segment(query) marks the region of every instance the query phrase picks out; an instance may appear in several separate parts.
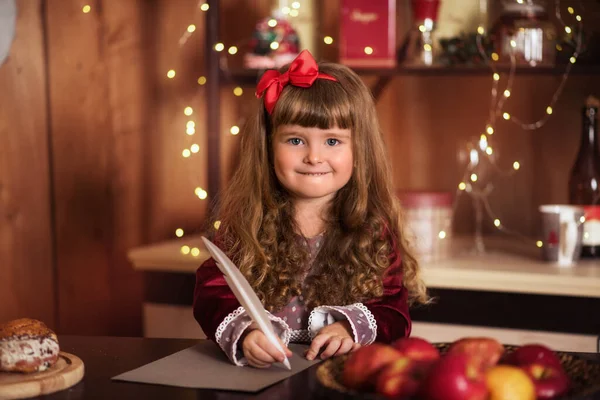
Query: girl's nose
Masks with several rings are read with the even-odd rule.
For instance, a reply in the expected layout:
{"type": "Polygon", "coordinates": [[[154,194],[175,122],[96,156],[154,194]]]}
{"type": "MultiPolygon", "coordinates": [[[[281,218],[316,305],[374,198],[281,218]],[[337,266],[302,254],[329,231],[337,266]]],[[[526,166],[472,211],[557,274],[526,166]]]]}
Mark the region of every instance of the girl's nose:
{"type": "Polygon", "coordinates": [[[313,164],[317,164],[321,162],[322,162],[321,157],[321,155],[319,149],[314,146],[310,146],[307,153],[305,157],[305,163],[313,164]]]}

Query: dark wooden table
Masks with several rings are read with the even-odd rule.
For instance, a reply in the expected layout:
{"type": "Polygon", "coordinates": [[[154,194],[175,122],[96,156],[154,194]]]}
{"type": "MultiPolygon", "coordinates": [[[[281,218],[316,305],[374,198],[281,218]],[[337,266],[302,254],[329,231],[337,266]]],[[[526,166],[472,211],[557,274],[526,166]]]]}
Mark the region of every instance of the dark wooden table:
{"type": "MultiPolygon", "coordinates": [[[[318,364],[255,394],[212,390],[201,390],[115,381],[109,378],[141,366],[196,344],[197,340],[128,338],[122,337],[59,336],[62,350],[76,355],[82,359],[85,365],[85,375],[83,381],[69,389],[44,397],[44,399],[166,399],[172,400],[211,399],[227,400],[232,399],[294,399],[331,398],[336,397],[329,391],[325,391],[318,383],[315,373],[318,364]]],[[[579,353],[582,357],[600,362],[600,353],[579,353]]]]}

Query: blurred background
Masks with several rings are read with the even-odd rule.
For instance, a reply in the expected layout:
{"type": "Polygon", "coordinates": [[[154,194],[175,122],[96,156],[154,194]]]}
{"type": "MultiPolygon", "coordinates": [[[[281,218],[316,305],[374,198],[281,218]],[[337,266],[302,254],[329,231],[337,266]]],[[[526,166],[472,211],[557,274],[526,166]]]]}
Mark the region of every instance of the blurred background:
{"type": "MultiPolygon", "coordinates": [[[[600,54],[598,45],[599,1],[404,0],[371,2],[355,0],[302,1],[250,0],[0,0],[0,43],[6,43],[7,56],[0,65],[0,321],[21,317],[39,318],[62,334],[137,336],[148,334],[149,304],[175,304],[185,322],[162,316],[153,325],[194,324],[189,311],[194,267],[199,266],[205,251],[184,240],[211,229],[207,214],[220,188],[226,186],[235,166],[239,130],[255,108],[254,86],[264,69],[286,63],[301,49],[309,48],[317,59],[344,63],[356,69],[375,95],[381,126],[387,142],[399,196],[413,196],[406,208],[429,208],[425,229],[438,239],[464,238],[469,249],[476,237],[516,237],[527,254],[537,254],[540,203],[570,203],[568,183],[581,141],[582,109],[589,95],[600,96],[600,54]],[[476,207],[472,193],[485,193],[485,202],[476,207]]],[[[485,319],[508,300],[496,290],[493,304],[472,311],[480,324],[586,333],[600,332],[600,322],[593,318],[579,327],[566,322],[548,327],[485,319]]],[[[465,303],[483,303],[477,293],[446,291],[450,312],[414,311],[417,319],[461,323],[465,303]]],[[[565,309],[597,314],[598,299],[588,296],[579,303],[561,297],[565,309]]],[[[531,310],[543,308],[557,299],[535,298],[531,310]]],[[[536,319],[524,311],[519,321],[536,319]]]]}

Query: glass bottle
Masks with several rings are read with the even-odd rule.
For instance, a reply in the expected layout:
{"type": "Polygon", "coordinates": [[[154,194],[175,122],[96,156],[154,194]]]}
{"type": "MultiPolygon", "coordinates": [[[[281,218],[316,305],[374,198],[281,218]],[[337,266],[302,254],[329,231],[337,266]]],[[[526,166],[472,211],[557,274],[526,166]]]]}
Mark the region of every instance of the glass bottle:
{"type": "Polygon", "coordinates": [[[598,99],[590,96],[582,110],[582,122],[581,141],[579,151],[571,172],[569,183],[569,200],[571,204],[584,206],[585,212],[584,232],[582,242],[582,257],[593,258],[600,257],[600,156],[598,145],[597,115],[598,111],[598,99]]]}

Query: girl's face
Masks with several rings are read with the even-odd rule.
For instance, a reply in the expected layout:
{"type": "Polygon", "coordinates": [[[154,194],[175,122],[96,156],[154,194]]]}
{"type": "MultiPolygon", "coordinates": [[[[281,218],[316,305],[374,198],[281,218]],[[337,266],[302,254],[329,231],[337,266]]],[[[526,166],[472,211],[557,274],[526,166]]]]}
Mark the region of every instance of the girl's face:
{"type": "Polygon", "coordinates": [[[293,197],[304,200],[331,200],[337,191],[346,185],[352,176],[353,168],[353,156],[351,134],[351,130],[335,128],[329,129],[309,128],[296,125],[283,125],[278,128],[273,139],[274,167],[277,178],[293,197]]]}

